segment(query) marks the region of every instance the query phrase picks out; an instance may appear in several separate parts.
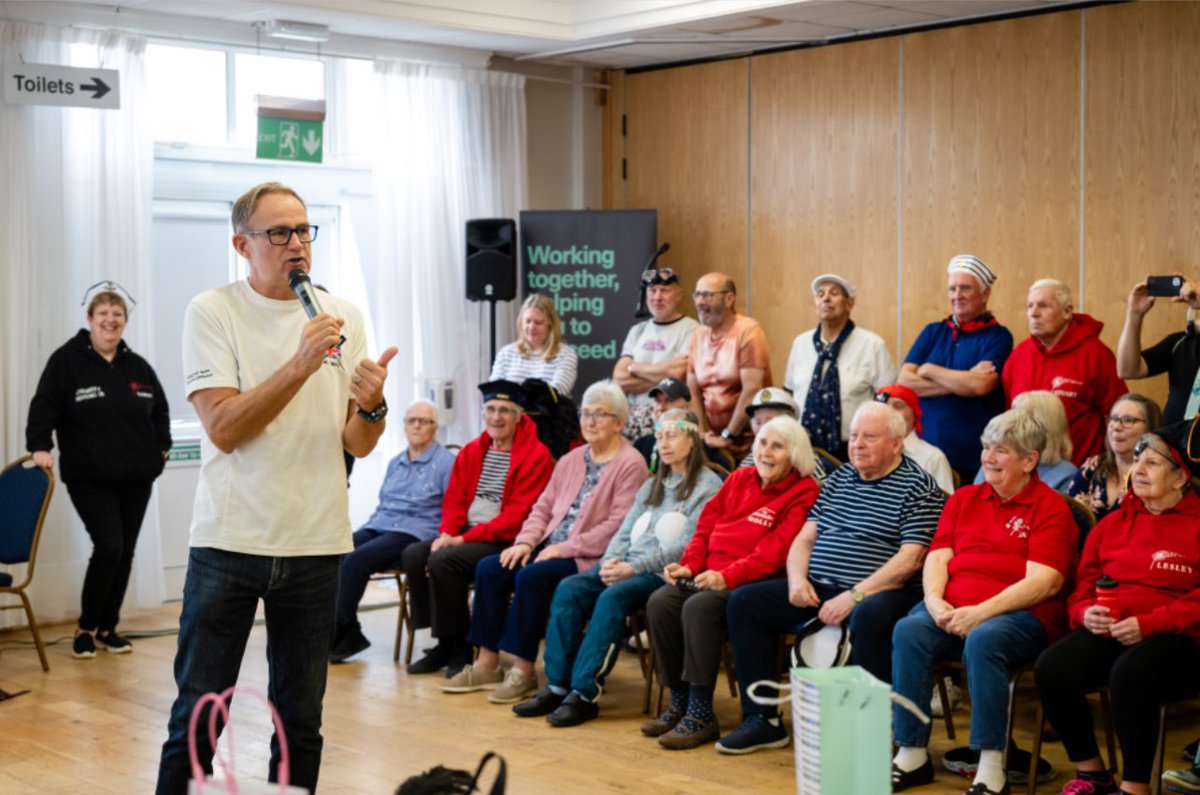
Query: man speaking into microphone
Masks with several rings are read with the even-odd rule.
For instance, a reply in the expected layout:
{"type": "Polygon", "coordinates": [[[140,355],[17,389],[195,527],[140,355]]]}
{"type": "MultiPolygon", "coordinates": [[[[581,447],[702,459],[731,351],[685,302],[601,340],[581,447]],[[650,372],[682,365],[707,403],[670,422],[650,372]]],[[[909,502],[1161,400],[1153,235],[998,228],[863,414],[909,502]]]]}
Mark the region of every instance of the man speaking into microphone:
{"type": "MultiPolygon", "coordinates": [[[[343,449],[360,458],[370,453],[382,434],[387,407],[382,394],[388,363],[398,351],[389,347],[376,362],[366,357],[362,313],[347,301],[324,294],[319,312],[309,318],[288,282],[291,271],[309,272],[316,226],[309,224],[306,205],[293,190],[277,182],[256,186],[234,202],[232,247],[249,262],[249,278],[200,294],[189,304],[184,321],[183,359],[187,393],[204,428],[175,668],[178,691],[161,756],[157,792],[184,795],[190,776],[186,729],[193,706],[203,694],[235,685],[259,600],[263,601],[268,644],[269,696],[278,710],[288,740],[291,784],[313,791],[317,782],[322,752],[321,717],[341,555],[352,550],[343,449]]],[[[204,729],[196,731],[200,762],[210,772],[213,752],[204,729]]],[[[270,777],[275,782],[280,756],[278,743],[272,742],[270,777]]]]}

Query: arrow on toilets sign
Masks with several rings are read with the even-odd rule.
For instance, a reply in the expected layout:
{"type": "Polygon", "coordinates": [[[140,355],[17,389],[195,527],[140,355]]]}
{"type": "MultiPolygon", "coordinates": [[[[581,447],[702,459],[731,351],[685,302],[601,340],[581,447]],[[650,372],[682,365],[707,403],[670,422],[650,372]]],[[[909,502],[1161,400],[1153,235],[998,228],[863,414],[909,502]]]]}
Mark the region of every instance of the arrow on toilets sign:
{"type": "Polygon", "coordinates": [[[120,109],[120,76],[118,70],[80,68],[40,64],[10,64],[4,66],[4,99],[10,104],[66,106],[105,109],[120,109]]]}

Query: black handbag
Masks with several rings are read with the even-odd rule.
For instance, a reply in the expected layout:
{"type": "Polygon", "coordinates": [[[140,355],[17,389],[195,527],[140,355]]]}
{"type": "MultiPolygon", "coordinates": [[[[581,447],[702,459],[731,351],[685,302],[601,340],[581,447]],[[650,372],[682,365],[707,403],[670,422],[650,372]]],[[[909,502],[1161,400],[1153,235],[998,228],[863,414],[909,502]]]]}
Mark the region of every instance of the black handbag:
{"type": "Polygon", "coordinates": [[[493,752],[488,752],[483,757],[473,775],[464,770],[448,768],[440,765],[422,773],[411,777],[402,782],[396,791],[396,795],[468,795],[475,792],[483,792],[479,787],[480,778],[487,763],[492,759],[497,760],[499,768],[490,790],[490,795],[504,795],[506,787],[506,764],[504,758],[493,752]]]}

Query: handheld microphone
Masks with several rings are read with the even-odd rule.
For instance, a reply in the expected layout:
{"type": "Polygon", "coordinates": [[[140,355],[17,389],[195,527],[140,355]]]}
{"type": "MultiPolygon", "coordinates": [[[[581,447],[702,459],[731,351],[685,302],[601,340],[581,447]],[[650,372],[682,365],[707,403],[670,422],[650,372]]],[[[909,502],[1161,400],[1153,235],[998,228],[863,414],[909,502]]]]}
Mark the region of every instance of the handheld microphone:
{"type": "MultiPolygon", "coordinates": [[[[302,269],[297,267],[291,270],[288,275],[289,286],[298,298],[305,313],[310,320],[322,312],[316,291],[309,277],[302,269]]],[[[340,335],[338,348],[346,342],[344,335],[340,335]]]]}
{"type": "MultiPolygon", "coordinates": [[[[647,286],[643,279],[640,289],[638,302],[635,311],[635,319],[642,319],[647,317],[651,314],[646,306],[646,296],[647,286]]],[[[670,247],[670,242],[664,242],[654,253],[650,258],[643,270],[643,273],[652,269],[658,258],[668,251],[670,247]]]]}

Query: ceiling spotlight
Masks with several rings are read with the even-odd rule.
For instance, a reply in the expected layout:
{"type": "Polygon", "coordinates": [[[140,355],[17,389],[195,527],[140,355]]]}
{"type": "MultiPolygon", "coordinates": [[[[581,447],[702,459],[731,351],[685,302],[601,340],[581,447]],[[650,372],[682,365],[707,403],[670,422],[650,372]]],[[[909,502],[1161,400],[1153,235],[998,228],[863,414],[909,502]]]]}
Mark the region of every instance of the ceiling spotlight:
{"type": "Polygon", "coordinates": [[[330,30],[328,26],[297,21],[279,20],[264,20],[253,23],[260,33],[272,38],[311,42],[327,42],[330,36],[330,30]]]}

